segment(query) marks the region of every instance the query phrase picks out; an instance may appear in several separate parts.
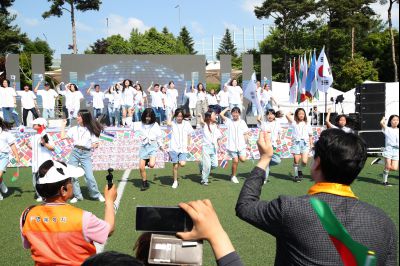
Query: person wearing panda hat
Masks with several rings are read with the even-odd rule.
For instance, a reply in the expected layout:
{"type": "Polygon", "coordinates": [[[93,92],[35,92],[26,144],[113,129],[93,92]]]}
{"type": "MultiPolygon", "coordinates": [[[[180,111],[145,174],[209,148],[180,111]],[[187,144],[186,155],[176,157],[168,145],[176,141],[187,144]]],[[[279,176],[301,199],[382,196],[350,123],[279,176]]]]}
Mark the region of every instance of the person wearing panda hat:
{"type": "Polygon", "coordinates": [[[85,175],[83,169],[57,161],[51,160],[47,160],[40,166],[36,175],[36,189],[44,201],[41,205],[28,207],[22,214],[20,220],[20,229],[24,248],[31,250],[31,256],[36,265],[80,265],[90,256],[96,254],[96,249],[94,242],[104,244],[109,236],[113,233],[115,222],[114,201],[116,200],[117,194],[114,184],[109,188],[106,186],[104,190],[105,200],[105,213],[104,220],[100,219],[93,214],[89,212],[68,204],[67,201],[73,197],[73,190],[72,179],[85,175]]]}

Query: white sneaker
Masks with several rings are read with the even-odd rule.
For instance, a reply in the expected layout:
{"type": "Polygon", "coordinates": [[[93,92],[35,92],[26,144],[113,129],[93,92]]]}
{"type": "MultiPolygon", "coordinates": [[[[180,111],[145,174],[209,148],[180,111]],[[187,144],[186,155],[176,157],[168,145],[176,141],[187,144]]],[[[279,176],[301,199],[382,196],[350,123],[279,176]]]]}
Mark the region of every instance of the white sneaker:
{"type": "Polygon", "coordinates": [[[4,182],[4,180],[0,185],[1,192],[4,194],[6,194],[8,191],[8,189],[4,182]]]}
{"type": "Polygon", "coordinates": [[[3,197],[1,193],[0,194],[0,201],[3,200],[3,197]]]}
{"type": "Polygon", "coordinates": [[[178,181],[175,180],[173,183],[172,188],[175,189],[178,187],[178,181]]]}
{"type": "Polygon", "coordinates": [[[370,164],[371,165],[378,164],[381,160],[382,159],[378,157],[374,159],[370,164]]]}
{"type": "Polygon", "coordinates": [[[78,202],[78,198],[75,197],[71,199],[70,202],[71,203],[73,204],[78,202]]]}
{"type": "Polygon", "coordinates": [[[39,196],[36,198],[36,202],[42,202],[43,201],[42,197],[39,196]]]}
{"type": "Polygon", "coordinates": [[[231,178],[231,182],[235,183],[236,184],[240,183],[239,182],[239,181],[236,176],[232,176],[231,178]]]}
{"type": "Polygon", "coordinates": [[[98,201],[103,202],[105,202],[105,198],[100,194],[98,198],[98,201]]]}

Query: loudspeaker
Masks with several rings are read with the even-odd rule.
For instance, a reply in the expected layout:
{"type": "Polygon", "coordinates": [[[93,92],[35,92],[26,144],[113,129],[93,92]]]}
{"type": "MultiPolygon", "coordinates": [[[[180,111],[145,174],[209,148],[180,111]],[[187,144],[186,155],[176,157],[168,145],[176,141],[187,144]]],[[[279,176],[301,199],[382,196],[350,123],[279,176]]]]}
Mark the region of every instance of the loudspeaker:
{"type": "Polygon", "coordinates": [[[375,131],[359,131],[358,133],[361,138],[366,142],[368,150],[369,149],[377,149],[381,148],[385,146],[385,137],[382,131],[381,130],[377,130],[375,131]]]}
{"type": "Polygon", "coordinates": [[[355,111],[359,113],[384,113],[385,111],[385,102],[372,102],[368,103],[362,102],[363,103],[357,102],[356,105],[355,111]]]}
{"type": "Polygon", "coordinates": [[[359,113],[349,113],[347,122],[347,126],[350,127],[355,130],[360,130],[360,117],[359,113]]]}
{"type": "Polygon", "coordinates": [[[356,102],[365,103],[383,102],[385,102],[385,97],[386,97],[385,93],[377,93],[375,94],[356,94],[356,102]]]}
{"type": "Polygon", "coordinates": [[[357,87],[356,88],[356,94],[362,94],[360,95],[367,94],[385,94],[386,90],[386,84],[384,83],[365,83],[357,87]]]}
{"type": "Polygon", "coordinates": [[[380,122],[382,118],[384,115],[384,113],[360,113],[360,130],[379,130],[381,126],[380,127],[380,122]]]}
{"type": "MultiPolygon", "coordinates": [[[[319,113],[318,116],[318,125],[323,125],[325,124],[325,120],[327,115],[327,113],[319,113]]],[[[335,124],[335,120],[338,114],[338,113],[334,112],[336,113],[331,113],[330,118],[330,123],[335,124]]]]}

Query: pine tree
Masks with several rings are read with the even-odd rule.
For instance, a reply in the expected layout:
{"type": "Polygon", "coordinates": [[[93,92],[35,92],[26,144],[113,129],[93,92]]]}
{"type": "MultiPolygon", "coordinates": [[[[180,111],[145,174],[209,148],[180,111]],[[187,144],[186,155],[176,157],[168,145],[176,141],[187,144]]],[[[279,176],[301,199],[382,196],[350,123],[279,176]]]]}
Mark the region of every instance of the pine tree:
{"type": "Polygon", "coordinates": [[[220,55],[230,55],[235,58],[237,57],[237,50],[234,44],[230,33],[228,29],[226,29],[225,35],[221,41],[219,49],[216,54],[218,60],[220,59],[220,55]]]}
{"type": "Polygon", "coordinates": [[[181,29],[179,36],[178,35],[178,40],[180,40],[187,49],[190,55],[191,54],[197,54],[197,51],[194,50],[194,42],[189,32],[185,26],[181,29]]]}
{"type": "Polygon", "coordinates": [[[169,31],[167,27],[163,27],[162,32],[164,35],[168,35],[169,33],[169,31]]]}

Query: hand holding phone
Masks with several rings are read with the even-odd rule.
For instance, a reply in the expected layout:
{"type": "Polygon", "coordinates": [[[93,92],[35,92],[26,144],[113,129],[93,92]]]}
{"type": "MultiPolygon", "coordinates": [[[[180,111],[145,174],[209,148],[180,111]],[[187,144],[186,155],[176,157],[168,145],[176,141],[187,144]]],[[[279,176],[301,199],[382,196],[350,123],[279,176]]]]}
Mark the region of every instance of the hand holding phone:
{"type": "Polygon", "coordinates": [[[193,226],[192,220],[186,212],[182,209],[178,207],[167,207],[145,206],[137,206],[136,211],[136,231],[159,232],[169,232],[173,233],[180,232],[186,232],[192,230],[193,226]]]}

